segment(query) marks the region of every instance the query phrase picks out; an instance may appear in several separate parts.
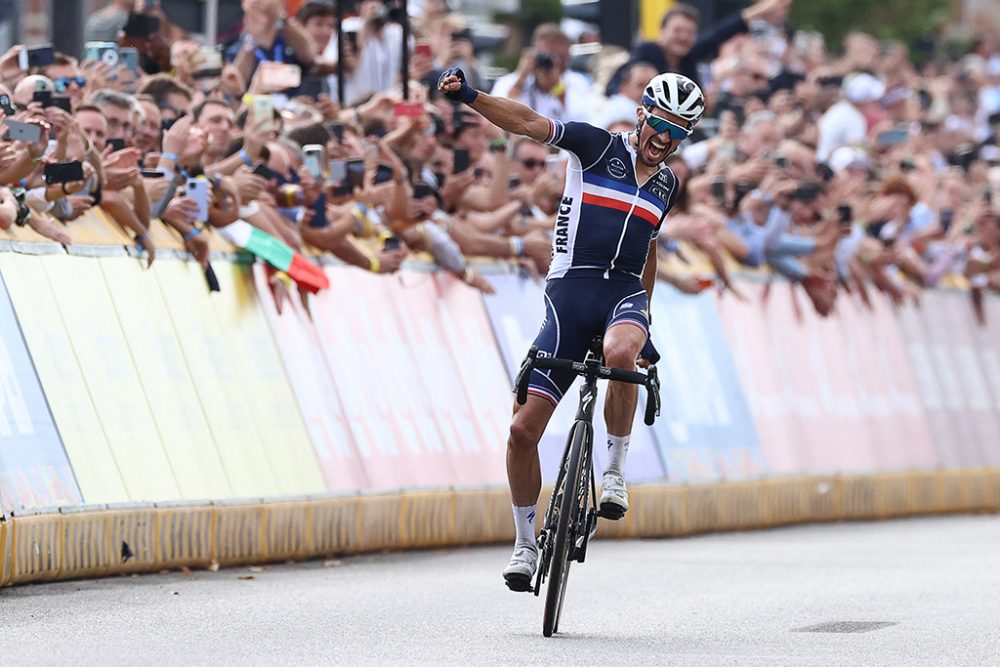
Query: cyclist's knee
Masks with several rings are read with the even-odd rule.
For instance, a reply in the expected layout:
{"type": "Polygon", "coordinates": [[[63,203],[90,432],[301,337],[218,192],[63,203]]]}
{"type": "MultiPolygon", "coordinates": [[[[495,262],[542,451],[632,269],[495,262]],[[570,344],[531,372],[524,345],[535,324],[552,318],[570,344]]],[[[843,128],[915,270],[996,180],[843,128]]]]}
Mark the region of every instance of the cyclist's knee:
{"type": "Polygon", "coordinates": [[[520,410],[514,417],[511,423],[508,444],[511,449],[521,452],[527,452],[535,449],[540,439],[546,423],[533,417],[528,411],[520,410]]]}
{"type": "Polygon", "coordinates": [[[629,370],[633,369],[638,351],[635,345],[635,340],[627,339],[616,339],[606,340],[604,345],[605,365],[614,368],[621,368],[629,370]]]}

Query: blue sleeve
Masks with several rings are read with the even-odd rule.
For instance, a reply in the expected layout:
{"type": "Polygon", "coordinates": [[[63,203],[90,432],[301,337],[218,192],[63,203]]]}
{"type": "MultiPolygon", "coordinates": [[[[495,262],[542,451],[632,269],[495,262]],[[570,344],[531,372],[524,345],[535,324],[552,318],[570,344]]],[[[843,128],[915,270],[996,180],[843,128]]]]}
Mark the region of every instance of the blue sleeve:
{"type": "Polygon", "coordinates": [[[565,123],[550,119],[550,131],[545,143],[574,153],[579,159],[584,170],[594,165],[606,151],[614,137],[607,131],[584,122],[573,121],[565,123]]]}

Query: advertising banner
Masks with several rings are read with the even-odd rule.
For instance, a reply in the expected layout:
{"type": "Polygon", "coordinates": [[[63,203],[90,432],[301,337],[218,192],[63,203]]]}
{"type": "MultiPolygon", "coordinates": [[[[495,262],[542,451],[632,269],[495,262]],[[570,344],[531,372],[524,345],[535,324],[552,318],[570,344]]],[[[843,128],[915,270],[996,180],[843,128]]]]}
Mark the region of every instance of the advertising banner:
{"type": "Polygon", "coordinates": [[[92,261],[100,263],[124,335],[131,353],[145,395],[151,408],[155,425],[173,469],[179,472],[176,479],[183,499],[229,498],[233,495],[165,303],[160,293],[155,273],[160,270],[158,264],[150,271],[137,270],[136,260],[129,258],[105,258],[92,261]]]}
{"type": "Polygon", "coordinates": [[[0,279],[0,514],[4,511],[77,504],[81,502],[80,493],[19,327],[6,287],[0,279]]]}
{"type": "Polygon", "coordinates": [[[741,285],[749,301],[724,298],[718,304],[761,441],[765,462],[772,471],[783,473],[863,472],[883,469],[883,463],[897,469],[934,465],[935,457],[928,425],[919,404],[917,384],[908,367],[898,329],[890,308],[874,294],[874,309],[868,309],[844,296],[834,314],[825,319],[816,315],[802,294],[779,282],[766,294],[763,285],[741,285]],[[901,433],[910,439],[902,455],[897,444],[901,433]]]}
{"type": "Polygon", "coordinates": [[[650,334],[662,358],[658,365],[661,384],[661,415],[654,427],[657,441],[667,466],[667,479],[687,482],[726,479],[743,479],[760,475],[765,471],[755,426],[717,313],[714,294],[705,293],[695,296],[682,294],[669,285],[661,283],[655,288],[652,308],[653,322],[650,334]]]}
{"type": "Polygon", "coordinates": [[[60,434],[85,503],[91,504],[127,502],[129,498],[121,472],[116,464],[71,342],[71,336],[63,322],[43,264],[48,258],[3,252],[0,256],[0,266],[26,342],[60,434]]]}
{"type": "MultiPolygon", "coordinates": [[[[489,276],[497,294],[484,297],[498,345],[507,367],[510,387],[523,359],[536,335],[544,317],[543,282],[512,274],[489,276]]],[[[567,392],[556,410],[539,446],[543,478],[550,481],[554,478],[565,447],[568,434],[577,411],[580,381],[578,380],[567,392]]],[[[652,431],[642,423],[644,400],[640,389],[640,399],[631,437],[625,472],[626,479],[635,482],[664,478],[664,468],[652,431]]],[[[606,463],[607,432],[604,420],[604,407],[607,383],[601,381],[594,420],[595,434],[594,458],[596,471],[599,476],[606,463]]],[[[514,396],[512,392],[508,396],[509,405],[513,405],[514,396]]]]}
{"type": "Polygon", "coordinates": [[[270,326],[272,334],[307,429],[328,489],[332,491],[350,491],[370,488],[369,481],[349,428],[309,310],[297,291],[293,291],[282,305],[282,312],[279,316],[263,263],[256,263],[253,268],[258,302],[270,326]]]}
{"type": "Polygon", "coordinates": [[[284,490],[277,479],[254,422],[252,406],[246,400],[242,378],[235,364],[245,361],[232,357],[232,338],[241,335],[240,331],[226,330],[220,325],[215,312],[216,303],[210,298],[200,266],[192,262],[163,262],[155,265],[155,273],[159,286],[205,416],[233,494],[237,497],[277,495],[281,493],[302,493],[294,489],[284,490]]]}
{"type": "MultiPolygon", "coordinates": [[[[354,441],[362,457],[371,487],[378,489],[411,486],[483,485],[501,483],[505,478],[503,454],[486,441],[462,385],[461,376],[438,315],[439,300],[452,297],[429,273],[404,271],[394,276],[381,276],[351,268],[327,268],[332,287],[310,299],[310,307],[326,359],[354,441]],[[462,431],[471,424],[477,426],[469,431],[462,431]]],[[[484,345],[481,354],[496,355],[495,345],[484,345]]]]}
{"type": "Polygon", "coordinates": [[[87,387],[117,466],[121,473],[131,501],[152,501],[182,497],[173,468],[162,444],[130,350],[120,325],[99,263],[92,258],[68,256],[48,256],[43,259],[43,265],[87,387]]]}

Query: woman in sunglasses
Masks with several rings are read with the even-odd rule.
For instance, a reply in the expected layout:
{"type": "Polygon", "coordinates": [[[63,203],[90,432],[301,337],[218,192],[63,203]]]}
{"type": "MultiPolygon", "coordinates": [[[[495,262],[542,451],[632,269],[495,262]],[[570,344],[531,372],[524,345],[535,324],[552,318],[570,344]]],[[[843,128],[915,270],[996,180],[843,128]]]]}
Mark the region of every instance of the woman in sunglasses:
{"type": "MultiPolygon", "coordinates": [[[[706,104],[701,90],[690,78],[672,73],[655,75],[645,86],[634,132],[615,134],[583,122],[562,122],[545,117],[513,100],[487,95],[470,87],[461,69],[451,68],[442,72],[438,89],[449,98],[467,104],[502,129],[570,152],[565,188],[556,216],[551,263],[546,286],[546,318],[534,343],[545,355],[582,361],[594,336],[603,334],[606,365],[631,370],[648,339],[649,305],[656,273],[656,237],[678,193],[678,179],[663,162],[690,135],[706,104]]],[[[517,537],[513,554],[502,575],[511,591],[529,591],[537,563],[534,520],[541,481],[537,444],[556,406],[575,378],[572,373],[532,372],[526,405],[515,406],[507,450],[507,465],[517,537]]],[[[602,478],[601,509],[604,516],[621,518],[628,509],[628,496],[622,473],[636,405],[636,386],[611,382],[604,413],[609,435],[609,463],[602,478]]]]}

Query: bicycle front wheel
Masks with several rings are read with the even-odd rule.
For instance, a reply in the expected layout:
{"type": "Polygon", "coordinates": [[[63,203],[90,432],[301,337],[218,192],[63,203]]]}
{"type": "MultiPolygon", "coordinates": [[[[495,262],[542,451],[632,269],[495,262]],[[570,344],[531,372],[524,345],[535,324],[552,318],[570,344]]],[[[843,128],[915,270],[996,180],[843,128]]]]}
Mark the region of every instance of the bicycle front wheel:
{"type": "Polygon", "coordinates": [[[575,543],[574,531],[581,502],[580,490],[585,488],[586,467],[585,463],[587,439],[591,437],[591,425],[578,421],[573,427],[571,445],[564,463],[565,473],[562,477],[562,484],[552,492],[561,495],[555,505],[558,509],[558,517],[547,590],[543,622],[543,636],[548,637],[557,631],[567,584],[573,547],[575,543]]]}

